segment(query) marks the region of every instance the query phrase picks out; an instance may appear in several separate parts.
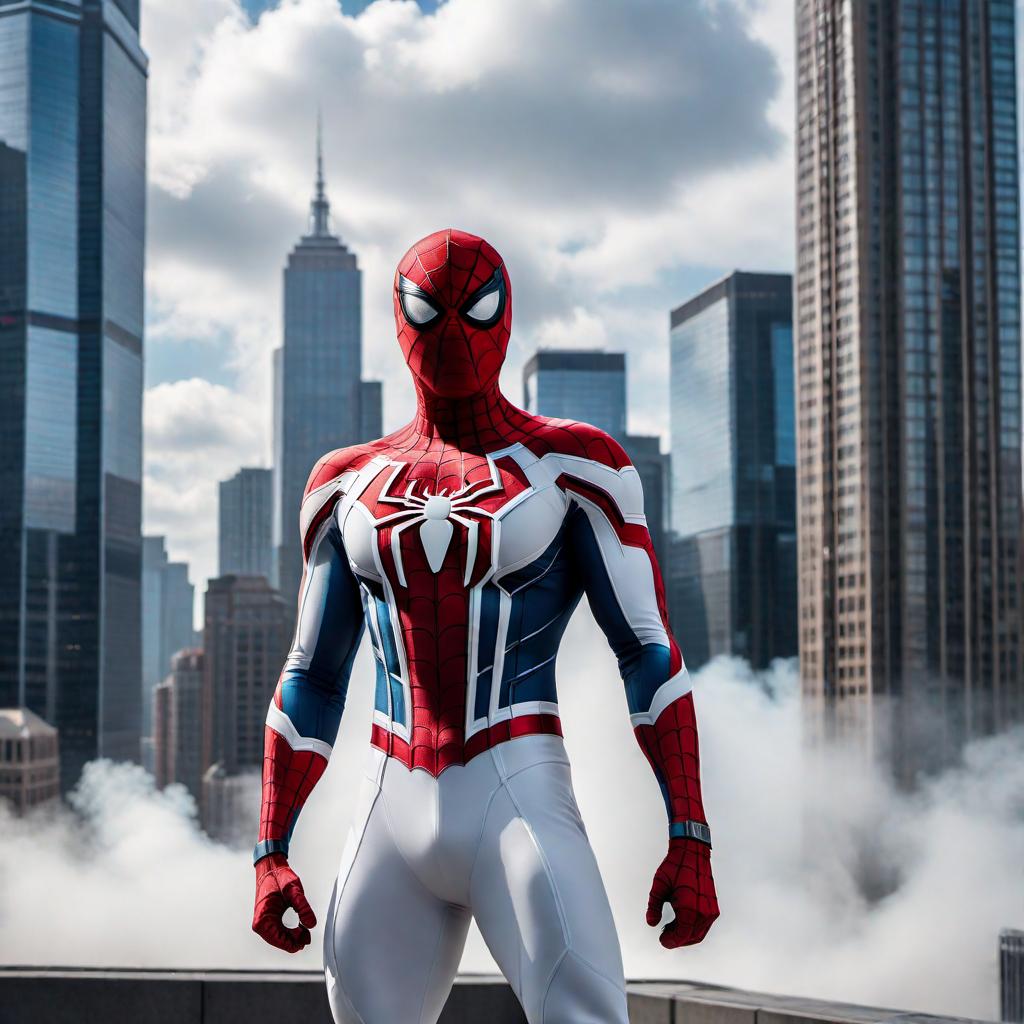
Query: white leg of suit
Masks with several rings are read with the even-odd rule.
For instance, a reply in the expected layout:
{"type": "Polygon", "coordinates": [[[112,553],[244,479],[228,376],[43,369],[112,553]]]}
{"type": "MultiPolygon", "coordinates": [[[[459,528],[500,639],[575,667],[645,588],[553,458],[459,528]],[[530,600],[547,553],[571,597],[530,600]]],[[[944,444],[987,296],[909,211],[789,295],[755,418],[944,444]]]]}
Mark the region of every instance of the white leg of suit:
{"type": "Polygon", "coordinates": [[[386,761],[382,755],[375,758],[362,787],[359,811],[348,838],[325,927],[325,969],[330,1004],[336,1024],[432,1024],[438,1019],[458,968],[470,920],[469,911],[438,899],[418,878],[396,845],[379,783],[386,761]]]}
{"type": "Polygon", "coordinates": [[[497,746],[464,766],[449,767],[438,779],[375,755],[364,790],[363,805],[347,845],[325,930],[325,964],[333,1013],[338,1024],[435,1024],[458,968],[470,916],[475,916],[485,941],[523,1006],[530,1024],[627,1024],[621,956],[608,901],[573,795],[568,760],[559,737],[532,734],[497,746]]]}
{"type": "Polygon", "coordinates": [[[494,748],[493,754],[504,783],[495,792],[483,829],[471,886],[471,907],[485,941],[522,1004],[529,1024],[625,1024],[628,1020],[620,949],[604,886],[574,798],[568,761],[560,741],[536,736],[556,748],[557,758],[532,764],[521,759],[516,741],[494,748]]]}

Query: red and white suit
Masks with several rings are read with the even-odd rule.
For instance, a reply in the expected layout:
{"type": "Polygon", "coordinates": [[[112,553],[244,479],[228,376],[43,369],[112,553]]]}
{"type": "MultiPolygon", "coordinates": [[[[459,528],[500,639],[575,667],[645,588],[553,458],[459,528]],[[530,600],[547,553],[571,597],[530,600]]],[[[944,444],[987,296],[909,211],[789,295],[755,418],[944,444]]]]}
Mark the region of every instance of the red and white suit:
{"type": "Polygon", "coordinates": [[[669,819],[669,852],[656,873],[647,922],[658,925],[666,901],[675,911],[660,940],[669,947],[701,941],[719,912],[710,867],[710,838],[701,801],[696,724],[688,677],[667,623],[662,582],[646,526],[639,476],[617,442],[590,425],[529,415],[508,403],[496,386],[511,328],[511,287],[495,249],[476,236],[448,229],[410,248],[395,274],[395,309],[399,340],[416,382],[419,410],[410,425],[382,440],[325,455],[311,473],[300,517],[305,563],[295,640],[268,712],[254,929],[270,943],[293,952],[308,943],[315,918],[287,861],[288,840],[301,806],[325,768],[342,714],[353,656],[365,628],[378,663],[374,720],[360,807],[346,847],[326,926],[325,965],[334,1019],[347,1024],[416,1024],[436,1021],[453,982],[471,916],[519,998],[530,1024],[626,1024],[622,957],[604,889],[574,798],[557,705],[554,666],[564,628],[584,593],[618,659],[635,732],[663,790],[669,819]],[[285,928],[280,917],[289,905],[299,912],[300,926],[285,928]]]}

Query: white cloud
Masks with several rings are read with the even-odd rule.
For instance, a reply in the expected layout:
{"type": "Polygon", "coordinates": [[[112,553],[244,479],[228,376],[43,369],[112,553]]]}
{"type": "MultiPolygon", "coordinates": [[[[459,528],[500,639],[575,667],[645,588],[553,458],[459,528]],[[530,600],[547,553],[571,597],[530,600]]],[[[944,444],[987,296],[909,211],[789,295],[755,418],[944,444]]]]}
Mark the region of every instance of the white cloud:
{"type": "Polygon", "coordinates": [[[241,465],[267,465],[268,442],[262,407],[243,394],[199,378],[158,385],[146,391],[144,403],[144,433],[147,451],[158,453],[158,457],[147,457],[144,485],[144,514],[148,533],[167,535],[171,558],[187,558],[192,562],[192,580],[200,584],[209,576],[216,575],[218,498],[217,482],[233,475],[241,465]]]}
{"type": "Polygon", "coordinates": [[[564,316],[547,318],[536,330],[535,337],[538,347],[557,348],[602,348],[607,345],[608,339],[605,322],[581,306],[575,306],[567,310],[564,316]]]}
{"type": "MultiPolygon", "coordinates": [[[[995,1016],[997,930],[1024,923],[1020,865],[1024,860],[1024,732],[971,745],[965,768],[947,772],[914,797],[895,791],[880,777],[836,750],[814,771],[801,752],[798,683],[789,665],[757,676],[738,662],[719,661],[697,674],[696,685],[706,802],[715,840],[714,864],[723,914],[702,946],[665,952],[643,920],[649,883],[665,847],[665,816],[660,794],[633,736],[613,659],[588,614],[581,612],[570,624],[559,665],[563,720],[579,803],[608,888],[623,946],[628,976],[677,977],[765,990],[991,1019],[995,1016]],[[864,896],[865,868],[891,881],[883,896],[864,896]]],[[[319,967],[321,927],[311,948],[293,959],[264,945],[249,932],[253,880],[248,851],[214,847],[197,832],[181,790],[154,795],[136,767],[92,765],[83,783],[80,823],[68,816],[0,821],[0,860],[19,869],[0,876],[0,961],[134,966],[319,967]]],[[[358,657],[342,730],[329,770],[298,821],[291,859],[322,922],[368,743],[373,666],[365,645],[358,657]]],[[[470,972],[495,969],[475,929],[461,966],[470,972]]]]}

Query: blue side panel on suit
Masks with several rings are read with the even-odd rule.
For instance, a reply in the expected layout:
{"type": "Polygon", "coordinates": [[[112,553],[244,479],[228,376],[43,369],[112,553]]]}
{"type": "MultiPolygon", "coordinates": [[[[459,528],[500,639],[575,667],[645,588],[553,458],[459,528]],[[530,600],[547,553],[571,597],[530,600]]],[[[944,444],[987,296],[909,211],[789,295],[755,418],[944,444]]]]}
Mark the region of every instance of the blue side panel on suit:
{"type": "Polygon", "coordinates": [[[406,712],[404,700],[404,691],[401,684],[401,674],[396,641],[388,604],[380,598],[376,598],[376,612],[383,649],[384,663],[386,667],[391,698],[391,712],[393,720],[401,724],[406,724],[406,712]]]}
{"type": "Polygon", "coordinates": [[[501,595],[499,588],[489,581],[481,590],[480,620],[478,638],[478,665],[474,714],[476,719],[485,718],[489,713],[491,690],[493,683],[493,669],[496,646],[501,595]]]}
{"type": "Polygon", "coordinates": [[[535,701],[557,702],[555,664],[558,647],[566,626],[581,596],[581,590],[566,549],[562,530],[545,552],[531,564],[501,578],[500,586],[512,595],[499,700],[500,708],[515,703],[535,701]]]}
{"type": "MultiPolygon", "coordinates": [[[[371,627],[369,631],[374,658],[375,668],[375,682],[374,705],[375,710],[387,715],[389,713],[388,698],[389,681],[383,653],[378,642],[376,630],[371,627]]],[[[368,591],[363,594],[364,609],[367,621],[371,621],[371,615],[375,609],[374,598],[368,591]]]]}

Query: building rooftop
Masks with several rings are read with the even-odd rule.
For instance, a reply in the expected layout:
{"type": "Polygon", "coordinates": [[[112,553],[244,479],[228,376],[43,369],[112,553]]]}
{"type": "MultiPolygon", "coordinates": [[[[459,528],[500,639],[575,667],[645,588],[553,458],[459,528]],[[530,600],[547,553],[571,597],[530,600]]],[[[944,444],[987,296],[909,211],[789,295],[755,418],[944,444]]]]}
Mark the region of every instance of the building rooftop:
{"type": "MultiPolygon", "coordinates": [[[[237,1021],[260,1020],[327,1024],[331,1021],[322,971],[182,971],[0,967],[0,1005],[5,1009],[4,1024],[62,1024],[71,1019],[68,1007],[75,1007],[75,1019],[106,1024],[145,1021],[173,1021],[177,1024],[233,1024],[237,1021]]],[[[634,1024],[820,1024],[950,1024],[958,1018],[768,994],[687,981],[639,981],[628,984],[630,1021],[634,1024]]],[[[466,975],[458,978],[439,1024],[461,1024],[484,1021],[488,1024],[525,1024],[525,1019],[504,978],[466,975]]]]}
{"type": "Polygon", "coordinates": [[[787,273],[745,271],[737,269],[729,272],[706,287],[670,312],[670,327],[674,328],[705,310],[709,306],[725,297],[731,289],[745,296],[767,292],[772,295],[792,293],[792,275],[787,273]]]}
{"type": "Polygon", "coordinates": [[[549,348],[541,347],[528,359],[524,367],[524,377],[541,370],[606,371],[624,373],[626,357],[623,351],[609,351],[597,348],[549,348]]]}
{"type": "Polygon", "coordinates": [[[57,735],[57,729],[33,712],[27,708],[0,708],[0,739],[24,739],[42,736],[53,736],[57,735]]]}

